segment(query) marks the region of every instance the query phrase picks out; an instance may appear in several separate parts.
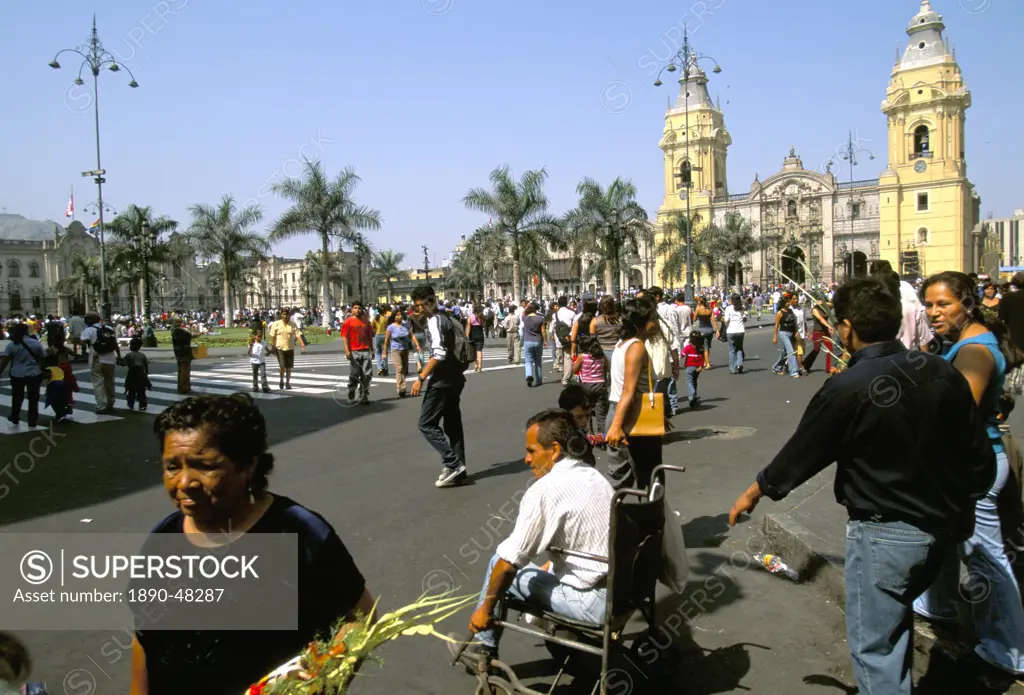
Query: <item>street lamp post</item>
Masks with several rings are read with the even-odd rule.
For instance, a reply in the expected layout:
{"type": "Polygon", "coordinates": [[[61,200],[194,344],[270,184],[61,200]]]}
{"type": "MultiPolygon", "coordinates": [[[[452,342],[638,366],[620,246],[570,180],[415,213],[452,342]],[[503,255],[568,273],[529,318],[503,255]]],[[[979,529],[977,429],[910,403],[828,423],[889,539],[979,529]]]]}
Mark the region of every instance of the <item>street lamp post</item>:
{"type": "MultiPolygon", "coordinates": [[[[854,168],[858,163],[856,158],[857,154],[864,152],[868,154],[870,160],[874,160],[875,156],[867,147],[855,147],[852,137],[852,131],[849,131],[847,146],[840,154],[842,160],[849,162],[850,179],[849,200],[850,240],[851,247],[849,259],[854,259],[855,244],[854,239],[854,212],[853,192],[854,168]]],[[[852,274],[854,260],[849,260],[849,266],[844,265],[845,280],[849,279],[852,274]]],[[[832,238],[833,250],[833,281],[835,281],[835,269],[834,265],[836,244],[836,238],[833,230],[832,238]]],[[[828,165],[838,164],[834,156],[829,160],[828,165]]]]}
{"type": "Polygon", "coordinates": [[[685,198],[686,206],[686,283],[685,292],[687,305],[694,308],[694,282],[692,248],[692,233],[690,191],[694,169],[690,166],[689,147],[689,84],[691,80],[691,68],[697,69],[698,62],[702,60],[711,60],[714,64],[713,72],[717,74],[723,72],[718,62],[709,56],[698,54],[693,51],[688,38],[688,28],[684,26],[684,44],[680,50],[659,73],[654,85],[659,87],[663,84],[660,78],[664,72],[674,72],[680,68],[683,74],[679,81],[683,88],[684,101],[685,159],[690,177],[690,181],[682,181],[683,186],[680,196],[685,198]]]}
{"type": "Polygon", "coordinates": [[[137,88],[138,84],[130,70],[116,61],[114,57],[104,49],[99,38],[94,14],[91,36],[86,45],[78,48],[63,49],[57,53],[49,65],[53,70],[61,67],[57,59],[62,53],[69,52],[78,54],[83,60],[74,83],[78,85],[85,84],[81,77],[83,69],[88,67],[93,76],[93,96],[96,150],[96,170],[82,172],[82,177],[92,177],[97,186],[98,196],[98,204],[100,256],[101,312],[103,320],[109,321],[111,317],[111,309],[106,278],[102,185],[105,181],[101,161],[98,97],[98,76],[101,70],[107,67],[112,73],[125,69],[131,78],[128,87],[137,88]]]}

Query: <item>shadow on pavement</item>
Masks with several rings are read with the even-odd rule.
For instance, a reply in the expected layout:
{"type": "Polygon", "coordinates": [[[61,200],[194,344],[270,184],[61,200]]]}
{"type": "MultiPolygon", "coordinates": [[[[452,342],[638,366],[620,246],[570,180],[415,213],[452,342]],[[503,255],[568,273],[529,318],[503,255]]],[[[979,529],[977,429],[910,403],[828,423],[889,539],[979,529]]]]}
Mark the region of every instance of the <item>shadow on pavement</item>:
{"type": "Polygon", "coordinates": [[[682,525],[683,536],[686,547],[691,550],[697,548],[716,548],[722,545],[727,539],[727,533],[729,529],[727,512],[713,516],[702,516],[696,517],[682,525]]]}
{"type": "MultiPolygon", "coordinates": [[[[152,433],[154,418],[140,413],[117,412],[124,419],[103,424],[102,428],[73,423],[53,426],[51,431],[40,430],[30,436],[0,437],[0,464],[12,462],[5,484],[11,488],[0,506],[0,526],[81,508],[97,505],[147,489],[162,486],[159,443],[152,433]],[[144,434],[140,434],[140,418],[145,418],[144,434]]],[[[393,409],[394,405],[379,400],[362,407],[343,407],[328,399],[297,396],[284,400],[258,402],[267,421],[269,445],[273,447],[301,436],[367,415],[393,409]]]]}
{"type": "Polygon", "coordinates": [[[839,680],[832,676],[815,674],[806,676],[802,679],[804,683],[810,685],[815,685],[833,688],[847,695],[857,695],[858,688],[846,685],[839,680]]]}
{"type": "Polygon", "coordinates": [[[475,482],[488,478],[509,475],[521,474],[529,471],[529,467],[524,463],[524,459],[520,458],[515,460],[506,462],[493,464],[479,472],[470,473],[469,480],[475,482]]]}

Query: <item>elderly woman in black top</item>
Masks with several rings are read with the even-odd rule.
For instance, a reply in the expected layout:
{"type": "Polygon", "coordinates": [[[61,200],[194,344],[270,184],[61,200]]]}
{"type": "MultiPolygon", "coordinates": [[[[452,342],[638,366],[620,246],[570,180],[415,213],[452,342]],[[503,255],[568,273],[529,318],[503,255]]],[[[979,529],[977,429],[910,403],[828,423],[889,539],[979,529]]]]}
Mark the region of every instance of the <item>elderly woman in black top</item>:
{"type": "Polygon", "coordinates": [[[297,654],[316,637],[327,638],[338,619],[370,615],[374,602],[356,565],[332,527],[321,516],[290,499],[267,492],[267,476],[273,466],[273,455],[267,452],[266,421],[247,393],[229,396],[199,396],[175,403],[157,417],[154,429],[161,446],[164,485],[177,510],[159,523],[151,533],[182,534],[189,544],[199,547],[224,546],[246,533],[290,533],[298,535],[299,629],[294,631],[137,631],[133,645],[131,695],[179,695],[183,693],[239,693],[297,654]]]}

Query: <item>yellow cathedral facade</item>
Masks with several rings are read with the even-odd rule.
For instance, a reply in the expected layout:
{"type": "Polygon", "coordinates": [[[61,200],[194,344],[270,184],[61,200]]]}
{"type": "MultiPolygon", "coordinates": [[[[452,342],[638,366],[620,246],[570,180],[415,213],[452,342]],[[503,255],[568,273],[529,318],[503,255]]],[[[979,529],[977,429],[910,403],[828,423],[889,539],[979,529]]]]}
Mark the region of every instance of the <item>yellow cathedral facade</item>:
{"type": "MultiPolygon", "coordinates": [[[[655,222],[657,239],[672,215],[691,215],[695,236],[712,224],[723,225],[731,214],[748,219],[764,247],[743,260],[728,285],[784,282],[783,275],[804,283],[816,277],[825,283],[867,274],[872,264],[885,259],[907,279],[945,270],[976,271],[980,264],[986,235],[980,217],[980,198],[967,177],[964,130],[966,113],[972,102],[955,56],[943,34],[944,24],[929,0],[924,0],[906,29],[909,39],[905,52],[897,57],[881,109],[888,122],[887,168],[875,179],[841,181],[839,172],[806,170],[794,146],[784,159],[781,170],[762,180],[756,175],[747,192],[731,194],[727,188],[727,153],[732,142],[721,106],[713,103],[707,89],[708,77],[691,55],[680,79],[680,95],[667,111],[660,146],[664,154],[664,197],[655,222]]],[[[658,258],[658,277],[663,260],[658,258]]]]}

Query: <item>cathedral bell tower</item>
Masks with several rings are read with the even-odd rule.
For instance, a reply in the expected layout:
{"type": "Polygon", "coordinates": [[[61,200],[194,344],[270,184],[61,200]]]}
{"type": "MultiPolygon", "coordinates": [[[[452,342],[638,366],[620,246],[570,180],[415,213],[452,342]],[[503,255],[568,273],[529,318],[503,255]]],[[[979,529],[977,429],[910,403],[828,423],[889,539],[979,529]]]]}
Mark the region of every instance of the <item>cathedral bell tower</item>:
{"type": "Polygon", "coordinates": [[[911,19],[906,31],[910,39],[902,58],[898,56],[881,109],[888,119],[888,167],[879,179],[880,211],[880,255],[906,276],[923,276],[944,270],[971,271],[979,261],[971,233],[979,220],[980,201],[967,177],[966,151],[964,134],[966,110],[971,106],[971,96],[965,85],[955,56],[943,34],[944,26],[941,15],[934,11],[929,0],[923,0],[919,12],[911,19]]]}
{"type": "MultiPolygon", "coordinates": [[[[658,214],[659,220],[672,212],[685,212],[688,196],[692,215],[697,208],[709,208],[716,196],[726,196],[726,164],[727,148],[733,142],[725,127],[723,113],[712,101],[707,88],[708,78],[692,54],[679,80],[680,91],[674,106],[670,106],[666,113],[663,136],[659,145],[664,153],[664,172],[665,196],[658,214]]],[[[710,217],[702,212],[702,220],[706,223],[710,217]]],[[[700,226],[695,219],[695,227],[700,226]]]]}

